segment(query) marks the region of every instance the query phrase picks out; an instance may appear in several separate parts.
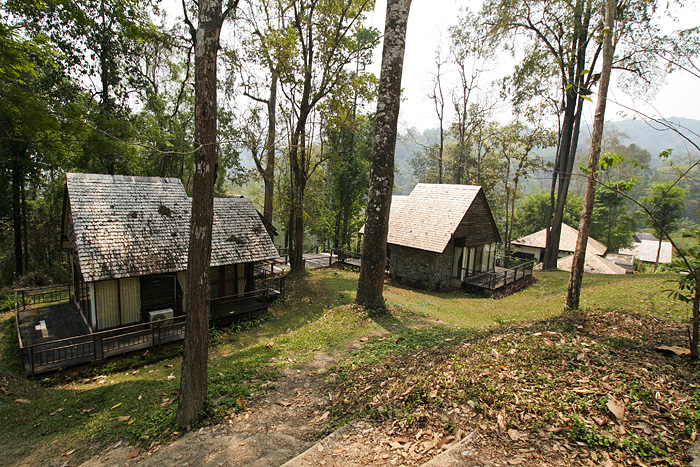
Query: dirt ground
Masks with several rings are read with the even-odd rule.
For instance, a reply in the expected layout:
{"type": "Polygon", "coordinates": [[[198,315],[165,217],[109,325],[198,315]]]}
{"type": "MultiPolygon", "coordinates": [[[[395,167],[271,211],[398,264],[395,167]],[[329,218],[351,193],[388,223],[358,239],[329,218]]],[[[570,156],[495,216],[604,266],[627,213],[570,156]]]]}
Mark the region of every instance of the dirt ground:
{"type": "Polygon", "coordinates": [[[328,396],[320,393],[317,382],[321,379],[318,373],[323,373],[333,361],[329,356],[318,355],[310,364],[300,369],[289,370],[276,382],[276,388],[257,400],[250,401],[249,407],[222,423],[190,432],[168,445],[157,445],[143,451],[118,442],[102,454],[83,463],[81,467],[102,467],[135,466],[151,467],[171,465],[184,466],[220,466],[261,467],[278,466],[310,447],[323,436],[329,414],[328,396]]]}

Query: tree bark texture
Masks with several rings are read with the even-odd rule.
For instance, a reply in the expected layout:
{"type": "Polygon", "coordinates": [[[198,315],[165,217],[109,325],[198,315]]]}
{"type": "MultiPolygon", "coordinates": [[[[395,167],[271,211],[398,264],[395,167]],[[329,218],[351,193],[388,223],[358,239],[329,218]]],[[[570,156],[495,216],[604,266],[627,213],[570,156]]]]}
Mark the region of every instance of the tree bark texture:
{"type": "Polygon", "coordinates": [[[22,161],[24,152],[26,152],[26,146],[21,151],[23,155],[17,154],[12,157],[12,208],[13,230],[14,243],[15,275],[17,279],[24,274],[24,267],[22,240],[21,203],[21,187],[23,178],[22,161]]]}
{"type": "Polygon", "coordinates": [[[603,39],[603,62],[597,102],[594,117],[590,156],[588,164],[588,172],[586,189],[583,208],[579,226],[579,231],[576,249],[574,254],[565,303],[565,309],[572,310],[579,308],[580,293],[582,282],[586,251],[594,205],[598,163],[600,157],[608,90],[614,53],[614,45],[613,40],[616,10],[616,0],[606,0],[605,27],[606,32],[603,39]]]}
{"type": "Polygon", "coordinates": [[[691,356],[696,360],[700,358],[698,346],[700,342],[700,287],[700,272],[696,271],[693,271],[695,282],[695,293],[693,303],[691,327],[692,331],[690,345],[691,356]]]}
{"type": "Polygon", "coordinates": [[[267,164],[263,175],[264,183],[264,206],[263,215],[271,224],[273,220],[274,175],[275,171],[275,166],[276,118],[277,92],[277,83],[278,81],[276,71],[273,70],[270,87],[270,93],[267,104],[268,110],[268,127],[266,143],[266,158],[267,164]]]}
{"type": "Polygon", "coordinates": [[[401,83],[407,24],[411,0],[388,0],[379,90],[373,142],[368,202],[366,210],[365,237],[363,244],[362,261],[356,299],[358,304],[370,307],[382,305],[384,274],[386,266],[387,240],[394,179],[394,158],[398,118],[400,106],[401,83]]]}
{"type": "Polygon", "coordinates": [[[302,108],[292,138],[289,155],[292,181],[291,188],[292,192],[291,203],[291,220],[292,234],[290,244],[290,265],[292,274],[298,274],[305,270],[303,258],[304,224],[304,200],[306,184],[308,179],[308,157],[306,149],[306,124],[311,108],[304,102],[308,102],[306,94],[302,99],[302,108]]]}
{"type": "Polygon", "coordinates": [[[543,264],[543,270],[556,269],[564,210],[577,149],[583,103],[583,99],[576,87],[582,87],[584,82],[583,71],[586,64],[586,45],[589,39],[589,29],[591,14],[591,2],[586,3],[582,0],[577,0],[574,9],[574,28],[575,32],[572,36],[571,50],[577,51],[573,62],[567,65],[566,73],[568,77],[564,82],[576,85],[565,90],[565,110],[552,179],[551,200],[554,209],[550,209],[550,215],[547,220],[547,230],[545,254],[543,264]],[[550,219],[552,210],[554,214],[554,220],[550,219]],[[553,198],[556,191],[556,200],[553,198]]]}
{"type": "Polygon", "coordinates": [[[187,279],[189,296],[187,302],[184,348],[179,400],[175,423],[182,427],[190,426],[198,417],[203,407],[207,392],[207,377],[210,280],[209,274],[213,217],[213,196],[216,173],[215,169],[217,154],[217,56],[221,26],[223,21],[222,0],[200,0],[199,6],[198,23],[195,40],[195,145],[191,223],[188,259],[187,279]]]}

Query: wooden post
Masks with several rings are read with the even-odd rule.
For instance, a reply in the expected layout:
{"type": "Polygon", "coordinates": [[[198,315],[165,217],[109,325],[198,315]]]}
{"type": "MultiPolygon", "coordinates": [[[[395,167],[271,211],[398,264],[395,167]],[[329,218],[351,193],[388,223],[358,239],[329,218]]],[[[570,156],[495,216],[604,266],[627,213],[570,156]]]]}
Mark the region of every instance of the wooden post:
{"type": "Polygon", "coordinates": [[[94,342],[94,339],[98,339],[99,343],[99,358],[97,355],[97,346],[95,343],[96,358],[100,359],[104,358],[104,352],[102,338],[100,334],[96,334],[92,337],[94,342]]]}
{"type": "Polygon", "coordinates": [[[35,370],[34,361],[34,347],[30,345],[29,352],[29,357],[30,371],[30,375],[34,375],[35,370]]]}

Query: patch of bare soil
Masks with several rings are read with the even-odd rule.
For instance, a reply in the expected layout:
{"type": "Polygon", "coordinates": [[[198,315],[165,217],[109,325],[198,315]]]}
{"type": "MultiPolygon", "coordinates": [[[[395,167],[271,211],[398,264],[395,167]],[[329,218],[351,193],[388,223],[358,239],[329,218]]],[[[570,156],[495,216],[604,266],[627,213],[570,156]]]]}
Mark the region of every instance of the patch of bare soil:
{"type": "Polygon", "coordinates": [[[496,466],[516,465],[531,466],[615,466],[688,465],[687,451],[695,440],[700,422],[699,368],[686,357],[656,350],[660,346],[686,346],[686,327],[654,318],[611,312],[581,312],[534,325],[505,327],[481,336],[447,341],[431,348],[388,356],[381,362],[364,368],[360,357],[342,367],[334,387],[334,413],[360,415],[366,423],[353,426],[325,450],[327,465],[352,466],[388,465],[421,466],[454,445],[453,456],[429,465],[496,466]]]}
{"type": "Polygon", "coordinates": [[[300,369],[287,370],[284,376],[277,381],[275,389],[267,392],[259,399],[251,401],[245,410],[232,416],[223,423],[199,429],[183,435],[171,444],[153,446],[146,451],[117,443],[104,453],[85,462],[82,467],[132,466],[155,467],[174,465],[181,466],[213,466],[262,467],[278,466],[305,450],[322,437],[330,415],[328,396],[319,392],[318,383],[320,376],[333,361],[325,355],[318,355],[311,363],[300,369]]]}

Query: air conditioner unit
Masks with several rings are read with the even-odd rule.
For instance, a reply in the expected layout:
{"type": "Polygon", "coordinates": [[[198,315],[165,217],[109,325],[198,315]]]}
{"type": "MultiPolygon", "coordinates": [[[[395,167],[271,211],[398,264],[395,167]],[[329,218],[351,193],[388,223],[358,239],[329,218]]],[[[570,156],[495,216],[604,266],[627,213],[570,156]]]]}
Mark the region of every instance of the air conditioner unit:
{"type": "Polygon", "coordinates": [[[174,312],[172,308],[158,310],[149,312],[149,321],[153,322],[154,321],[165,321],[161,324],[170,324],[174,316],[174,312]]]}

